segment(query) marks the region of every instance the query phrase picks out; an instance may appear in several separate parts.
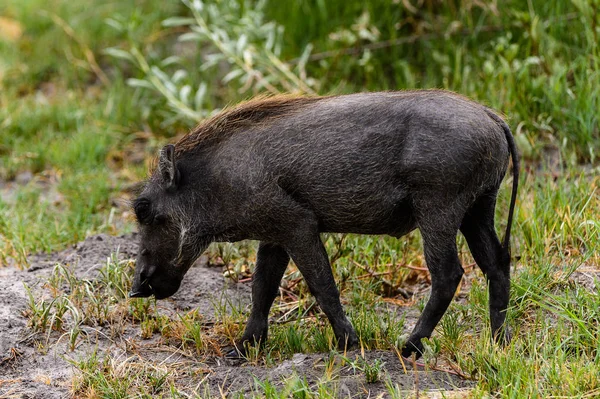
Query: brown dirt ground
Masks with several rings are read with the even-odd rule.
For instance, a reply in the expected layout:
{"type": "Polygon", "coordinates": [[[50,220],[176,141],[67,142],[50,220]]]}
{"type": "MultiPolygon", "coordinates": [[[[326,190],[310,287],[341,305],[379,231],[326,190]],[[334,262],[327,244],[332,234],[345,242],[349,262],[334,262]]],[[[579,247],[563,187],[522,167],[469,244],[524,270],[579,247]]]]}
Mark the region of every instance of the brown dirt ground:
{"type": "MultiPolygon", "coordinates": [[[[136,235],[119,236],[95,235],[66,250],[57,253],[31,256],[29,270],[21,271],[12,267],[0,268],[0,398],[63,398],[74,397],[71,391],[73,377],[79,371],[69,363],[69,359],[80,359],[96,350],[100,358],[107,356],[113,359],[132,359],[136,357],[159,364],[175,365],[181,370],[189,370],[181,383],[191,387],[204,386],[205,392],[219,396],[221,392],[250,394],[255,388],[254,376],[260,380],[267,379],[282,386],[293,373],[305,379],[310,385],[322,380],[329,354],[297,354],[273,367],[265,367],[217,357],[198,359],[182,353],[175,347],[157,343],[155,339],[141,340],[139,325],[128,323],[117,339],[109,337],[109,325],[86,329],[87,339],[81,341],[73,352],[68,349],[67,339],[54,331],[50,337],[48,350],[41,352],[39,344],[47,339],[46,335],[32,333],[23,314],[27,307],[27,295],[23,283],[27,284],[34,292],[41,292],[45,281],[58,262],[73,265],[76,276],[93,280],[112,252],[117,250],[121,259],[132,259],[137,251],[136,235]]],[[[338,397],[351,398],[385,397],[386,387],[383,381],[390,380],[405,392],[410,393],[429,391],[429,396],[464,396],[475,383],[463,379],[452,373],[418,367],[416,372],[410,364],[403,364],[394,351],[369,351],[364,355],[369,362],[379,358],[384,362],[382,382],[367,384],[363,373],[347,364],[336,369],[331,386],[338,397]]],[[[250,283],[226,283],[221,268],[208,267],[205,259],[201,259],[186,276],[179,292],[173,297],[160,303],[161,311],[167,313],[198,308],[206,321],[215,316],[214,304],[223,298],[235,303],[243,303],[243,309],[248,309],[250,302],[250,283]]],[[[415,308],[397,307],[397,312],[408,312],[406,326],[410,328],[418,314],[415,308]]],[[[362,355],[357,351],[347,352],[347,358],[355,359],[362,355]]]]}

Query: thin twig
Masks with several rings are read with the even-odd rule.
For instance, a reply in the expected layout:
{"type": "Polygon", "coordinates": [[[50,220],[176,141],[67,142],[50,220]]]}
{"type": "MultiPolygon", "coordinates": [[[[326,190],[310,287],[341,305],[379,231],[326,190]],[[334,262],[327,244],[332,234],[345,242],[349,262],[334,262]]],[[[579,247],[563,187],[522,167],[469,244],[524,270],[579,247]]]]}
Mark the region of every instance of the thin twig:
{"type": "Polygon", "coordinates": [[[357,277],[355,278],[360,279],[374,277],[389,275],[393,273],[393,271],[390,271],[386,272],[379,272],[371,274],[363,275],[357,277]]]}
{"type": "Polygon", "coordinates": [[[429,272],[429,269],[426,267],[413,266],[408,264],[393,264],[392,263],[384,265],[387,267],[398,267],[405,268],[413,270],[420,271],[429,272]]]}

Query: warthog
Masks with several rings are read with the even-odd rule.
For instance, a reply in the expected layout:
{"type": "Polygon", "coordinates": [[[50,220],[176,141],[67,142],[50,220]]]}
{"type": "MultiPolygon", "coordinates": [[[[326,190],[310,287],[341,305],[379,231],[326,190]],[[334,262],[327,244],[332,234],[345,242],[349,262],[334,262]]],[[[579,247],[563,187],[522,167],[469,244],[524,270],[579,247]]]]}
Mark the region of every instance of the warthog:
{"type": "Polygon", "coordinates": [[[430,297],[402,352],[405,357],[423,350],[421,338],[429,337],[450,303],[464,272],[457,254],[456,235],[461,230],[474,258],[489,282],[491,330],[498,341],[508,341],[508,334],[503,327],[509,298],[509,241],[518,182],[518,157],[511,132],[505,122],[491,110],[468,99],[446,91],[431,90],[356,94],[325,97],[300,97],[280,96],[255,99],[223,112],[200,125],[174,145],[162,148],[157,166],[134,205],[142,238],[130,297],[154,296],[159,299],[174,295],[192,264],[212,241],[260,240],[252,289],[252,310],[242,337],[235,347],[243,355],[245,344],[266,341],[269,311],[290,258],[294,261],[331,324],[340,348],[358,345],[358,338],[342,307],[327,254],[319,233],[387,234],[398,238],[417,228],[422,234],[425,257],[433,285],[430,297]],[[513,187],[504,242],[500,243],[494,228],[494,212],[497,194],[512,155],[513,165],[513,187]]]}

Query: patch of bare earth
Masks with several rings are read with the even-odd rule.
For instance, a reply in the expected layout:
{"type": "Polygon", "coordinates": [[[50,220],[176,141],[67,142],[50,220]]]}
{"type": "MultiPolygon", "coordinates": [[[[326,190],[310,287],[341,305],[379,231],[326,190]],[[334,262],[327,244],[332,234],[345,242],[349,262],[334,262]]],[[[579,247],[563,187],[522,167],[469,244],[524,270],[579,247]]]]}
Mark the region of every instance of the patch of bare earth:
{"type": "MultiPolygon", "coordinates": [[[[95,351],[100,359],[110,359],[114,364],[129,365],[142,364],[176,370],[177,377],[173,381],[178,389],[217,396],[239,392],[247,394],[257,389],[256,381],[267,380],[283,388],[292,375],[297,375],[310,385],[322,382],[325,375],[339,397],[375,397],[387,391],[386,380],[396,385],[399,390],[412,393],[427,391],[432,395],[436,392],[454,392],[459,394],[474,384],[451,372],[418,367],[416,372],[411,364],[401,361],[395,351],[368,351],[363,355],[369,365],[379,358],[382,365],[380,382],[367,383],[364,372],[353,361],[363,357],[359,351],[347,352],[345,362],[339,355],[332,360],[329,354],[297,354],[273,367],[268,367],[225,359],[217,356],[196,356],[163,339],[156,333],[151,339],[142,339],[139,323],[124,322],[118,325],[82,326],[82,337],[72,349],[64,332],[56,331],[37,333],[32,331],[24,314],[28,307],[28,297],[24,282],[36,294],[48,291],[47,281],[57,263],[71,265],[77,278],[96,279],[111,253],[118,252],[119,259],[133,259],[137,251],[137,240],[135,235],[117,237],[99,235],[91,237],[67,250],[49,255],[37,255],[30,258],[30,269],[23,271],[10,267],[0,268],[0,398],[62,398],[78,396],[72,393],[73,381],[80,372],[71,362],[89,358],[95,351]],[[328,374],[332,362],[338,365],[328,374]]],[[[216,304],[226,302],[248,310],[250,305],[250,283],[233,284],[224,280],[221,268],[209,267],[205,259],[195,265],[186,276],[179,292],[173,298],[157,303],[160,313],[173,316],[178,312],[198,309],[203,321],[209,323],[216,318],[216,304]]],[[[415,310],[398,307],[398,313],[415,310]]]]}

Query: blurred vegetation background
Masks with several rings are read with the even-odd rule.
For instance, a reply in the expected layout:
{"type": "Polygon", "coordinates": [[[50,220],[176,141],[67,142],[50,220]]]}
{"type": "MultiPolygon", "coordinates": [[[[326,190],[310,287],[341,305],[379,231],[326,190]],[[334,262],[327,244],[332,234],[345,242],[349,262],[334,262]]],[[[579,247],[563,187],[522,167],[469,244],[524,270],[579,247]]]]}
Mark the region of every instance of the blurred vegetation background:
{"type": "Polygon", "coordinates": [[[190,130],[197,122],[222,108],[259,93],[296,92],[310,94],[337,94],[363,91],[438,88],[453,90],[495,108],[507,116],[529,170],[552,170],[555,174],[568,169],[595,174],[600,144],[599,122],[600,96],[598,0],[539,0],[517,1],[477,0],[390,0],[386,1],[314,0],[282,1],[270,0],[144,0],[128,1],[54,0],[4,0],[0,7],[0,261],[15,259],[24,263],[29,253],[59,249],[93,232],[123,232],[133,228],[127,204],[133,184],[146,176],[150,160],[163,143],[190,130]]]}
{"type": "MultiPolygon", "coordinates": [[[[483,278],[474,278],[466,302],[454,303],[430,342],[433,355],[448,359],[478,384],[471,397],[561,397],[596,397],[600,391],[599,376],[600,298],[597,293],[600,264],[600,95],[600,0],[107,0],[1,0],[0,5],[0,264],[27,268],[30,254],[60,250],[95,233],[121,234],[135,229],[129,202],[148,172],[160,147],[219,110],[260,93],[340,94],[363,91],[441,88],[464,94],[505,114],[524,160],[513,237],[513,279],[509,317],[515,339],[505,351],[490,345],[487,326],[487,291],[483,278]]],[[[323,236],[346,307],[367,348],[389,349],[406,329],[403,323],[389,323],[374,305],[383,301],[408,305],[399,295],[404,289],[428,284],[418,231],[402,239],[349,235],[323,236]]],[[[274,325],[266,353],[271,362],[301,351],[327,351],[332,335],[326,324],[302,319],[291,324],[274,325]]],[[[227,278],[247,278],[253,267],[253,242],[211,246],[211,262],[227,266],[227,278]]],[[[284,280],[296,299],[279,301],[279,312],[309,312],[315,303],[293,266],[284,280]]],[[[90,393],[132,389],[95,362],[96,351],[89,360],[75,365],[87,376],[99,377],[90,393]]],[[[132,303],[143,308],[142,334],[160,323],[185,323],[189,315],[155,319],[147,301],[132,303]]],[[[508,176],[500,193],[496,219],[498,232],[504,229],[512,179],[508,176]]],[[[231,331],[216,325],[217,337],[234,340],[246,317],[243,310],[229,318],[231,331]]],[[[31,302],[30,310],[57,308],[78,291],[68,289],[61,300],[31,302]]],[[[457,244],[467,272],[479,273],[461,236],[457,244]]],[[[77,341],[80,320],[70,330],[77,341]]],[[[140,393],[156,392],[141,384],[140,393]]],[[[137,379],[140,368],[129,369],[137,379]]]]}

